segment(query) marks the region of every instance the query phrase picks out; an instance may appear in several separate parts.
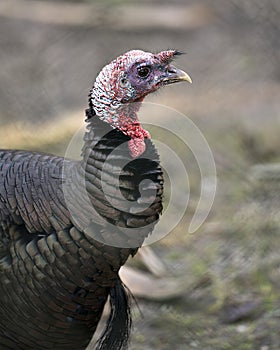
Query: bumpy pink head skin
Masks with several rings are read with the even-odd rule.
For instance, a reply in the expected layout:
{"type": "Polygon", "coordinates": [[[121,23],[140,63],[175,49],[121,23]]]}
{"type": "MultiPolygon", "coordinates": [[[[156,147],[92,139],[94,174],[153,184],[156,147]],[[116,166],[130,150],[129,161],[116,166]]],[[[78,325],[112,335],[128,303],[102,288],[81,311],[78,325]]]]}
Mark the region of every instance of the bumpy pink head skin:
{"type": "Polygon", "coordinates": [[[145,138],[150,138],[150,134],[142,127],[137,116],[140,105],[146,95],[154,91],[158,88],[151,84],[151,87],[141,86],[141,81],[134,77],[134,72],[133,70],[135,65],[152,65],[168,64],[173,58],[177,51],[173,50],[163,51],[157,54],[146,52],[139,50],[132,50],[118,57],[109,64],[105,66],[97,77],[90,95],[91,103],[96,113],[100,119],[108,123],[113,127],[119,129],[132,139],[128,143],[130,153],[133,158],[140,156],[145,150],[145,138]]]}
{"type": "Polygon", "coordinates": [[[164,63],[171,62],[174,57],[175,54],[179,52],[176,50],[166,50],[168,51],[163,51],[159,53],[156,55],[162,63],[164,63]]]}

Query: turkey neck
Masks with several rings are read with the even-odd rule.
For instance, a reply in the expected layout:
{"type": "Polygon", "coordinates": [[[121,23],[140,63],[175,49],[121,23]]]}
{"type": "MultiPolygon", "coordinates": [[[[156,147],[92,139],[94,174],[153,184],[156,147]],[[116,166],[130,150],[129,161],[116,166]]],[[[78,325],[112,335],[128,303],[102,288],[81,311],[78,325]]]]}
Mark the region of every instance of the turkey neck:
{"type": "Polygon", "coordinates": [[[156,150],[150,139],[145,138],[145,150],[141,157],[135,158],[130,154],[129,143],[132,139],[120,130],[114,128],[97,117],[92,110],[87,110],[87,130],[84,137],[84,146],[82,152],[82,160],[79,169],[79,182],[83,183],[88,205],[86,210],[92,213],[88,216],[93,218],[87,228],[93,226],[95,230],[94,238],[103,243],[122,248],[132,248],[132,252],[141,245],[144,239],[152,230],[162,210],[162,198],[163,184],[162,171],[159,165],[159,158],[156,150]],[[100,224],[100,230],[96,230],[96,225],[100,224]]]}
{"type": "Polygon", "coordinates": [[[137,115],[144,97],[133,102],[119,101],[112,96],[111,98],[105,98],[100,88],[100,84],[98,84],[90,92],[89,108],[88,112],[92,114],[96,114],[100,119],[115,128],[116,128],[129,137],[128,144],[128,148],[131,156],[135,158],[143,154],[146,148],[145,141],[146,138],[150,138],[149,132],[142,128],[137,115]]]}

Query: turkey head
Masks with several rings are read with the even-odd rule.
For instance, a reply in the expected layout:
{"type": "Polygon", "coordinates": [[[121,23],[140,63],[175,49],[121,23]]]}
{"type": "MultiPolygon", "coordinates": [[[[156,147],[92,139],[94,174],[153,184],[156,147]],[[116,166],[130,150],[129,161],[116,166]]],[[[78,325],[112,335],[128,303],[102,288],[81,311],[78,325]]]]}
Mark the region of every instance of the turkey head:
{"type": "Polygon", "coordinates": [[[114,128],[118,129],[131,138],[129,142],[129,149],[133,158],[137,157],[145,151],[145,146],[144,139],[150,137],[149,133],[142,128],[137,116],[137,113],[145,96],[157,90],[162,86],[178,82],[185,81],[191,83],[192,81],[189,75],[183,71],[171,65],[172,60],[181,53],[176,50],[163,51],[157,54],[146,52],[139,50],[132,50],[118,57],[109,64],[104,67],[96,79],[94,86],[90,93],[89,103],[95,114],[102,120],[108,123],[114,128]]]}

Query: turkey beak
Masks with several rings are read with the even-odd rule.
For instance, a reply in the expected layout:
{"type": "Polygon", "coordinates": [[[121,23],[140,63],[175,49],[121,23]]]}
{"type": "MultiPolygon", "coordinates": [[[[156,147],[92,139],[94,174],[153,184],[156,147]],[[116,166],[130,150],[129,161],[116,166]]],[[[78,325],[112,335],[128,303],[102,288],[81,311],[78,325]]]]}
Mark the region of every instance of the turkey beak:
{"type": "Polygon", "coordinates": [[[169,66],[167,70],[166,69],[166,74],[162,81],[165,84],[171,84],[173,83],[186,81],[187,82],[192,83],[192,80],[190,76],[185,72],[173,66],[169,66]]]}

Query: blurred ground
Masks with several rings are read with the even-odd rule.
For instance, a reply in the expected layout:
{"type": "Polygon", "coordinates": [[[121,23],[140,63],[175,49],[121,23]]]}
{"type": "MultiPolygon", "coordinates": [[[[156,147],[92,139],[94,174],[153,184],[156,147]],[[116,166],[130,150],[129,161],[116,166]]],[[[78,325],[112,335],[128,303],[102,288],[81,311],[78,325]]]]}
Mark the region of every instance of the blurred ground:
{"type": "MultiPolygon", "coordinates": [[[[215,158],[218,175],[218,187],[215,202],[207,222],[194,234],[188,234],[187,229],[198,195],[197,168],[189,162],[188,173],[191,185],[191,205],[180,225],[164,239],[152,246],[168,266],[168,274],[190,282],[181,298],[160,302],[138,300],[143,316],[134,308],[135,325],[130,349],[194,349],[215,350],[238,349],[278,350],[280,346],[279,326],[280,310],[280,235],[279,215],[280,179],[280,107],[280,45],[279,36],[280,6],[277,0],[262,2],[258,0],[204,1],[176,0],[171,3],[167,1],[72,1],[57,2],[29,0],[0,0],[0,147],[38,149],[64,155],[68,141],[82,122],[89,88],[101,67],[119,54],[134,47],[152,51],[175,47],[187,53],[179,59],[177,65],[191,74],[194,82],[192,86],[178,85],[167,88],[147,100],[175,108],[193,120],[207,138],[215,158]]],[[[179,145],[175,150],[183,157],[192,159],[179,145]]]]}

